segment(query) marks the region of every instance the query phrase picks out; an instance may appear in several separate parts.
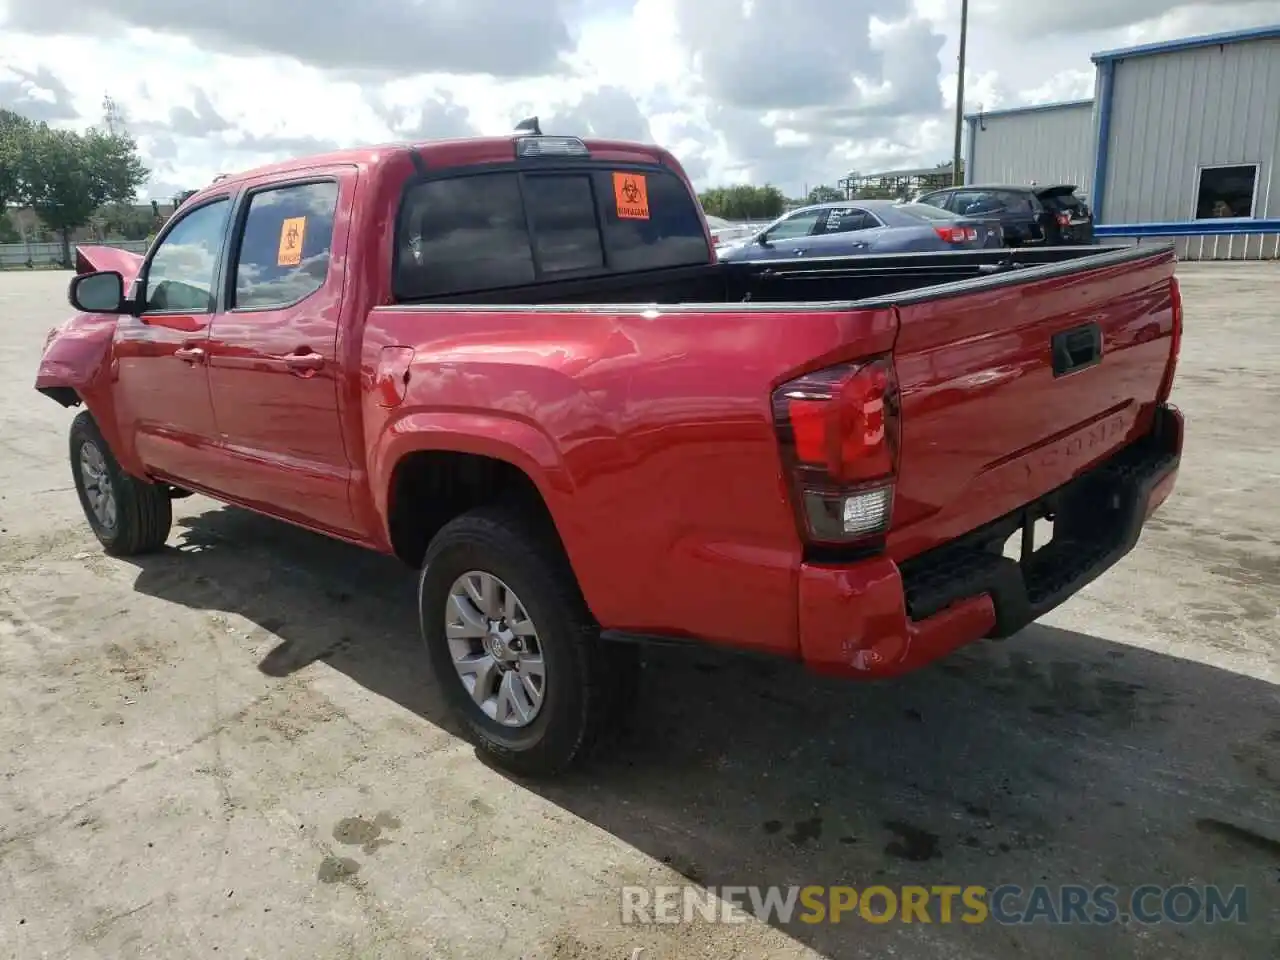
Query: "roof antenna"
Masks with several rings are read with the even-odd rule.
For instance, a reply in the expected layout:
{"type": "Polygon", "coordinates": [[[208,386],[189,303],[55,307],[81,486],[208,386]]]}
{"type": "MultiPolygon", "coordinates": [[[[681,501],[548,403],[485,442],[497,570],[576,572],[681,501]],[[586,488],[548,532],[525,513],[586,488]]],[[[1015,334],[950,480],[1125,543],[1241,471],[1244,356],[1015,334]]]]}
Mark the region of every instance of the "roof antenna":
{"type": "Polygon", "coordinates": [[[542,136],[542,132],[540,126],[538,118],[534,116],[525,119],[515,126],[515,132],[524,132],[536,136],[542,136]]]}

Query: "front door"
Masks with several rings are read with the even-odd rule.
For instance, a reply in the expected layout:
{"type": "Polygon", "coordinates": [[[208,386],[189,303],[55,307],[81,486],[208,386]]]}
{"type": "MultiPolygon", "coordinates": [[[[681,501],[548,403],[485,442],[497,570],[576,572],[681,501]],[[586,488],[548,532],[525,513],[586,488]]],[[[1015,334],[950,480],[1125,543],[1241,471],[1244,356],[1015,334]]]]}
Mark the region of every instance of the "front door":
{"type": "Polygon", "coordinates": [[[816,230],[823,211],[819,209],[799,212],[778,222],[763,234],[768,245],[761,245],[758,254],[752,259],[769,259],[793,257],[799,254],[804,243],[816,230]]]}
{"type": "Polygon", "coordinates": [[[294,520],[342,534],[356,532],[349,496],[351,470],[339,414],[339,391],[342,381],[337,346],[344,282],[348,216],[356,184],[356,170],[342,167],[323,179],[249,187],[242,203],[241,227],[231,245],[229,297],[226,307],[214,320],[209,340],[209,386],[221,449],[218,490],[233,499],[294,520]]]}
{"type": "Polygon", "coordinates": [[[216,432],[207,379],[207,338],[216,303],[216,291],[231,206],[230,197],[222,196],[175,215],[141,272],[133,293],[141,308],[137,316],[121,316],[117,323],[114,348],[116,417],[124,443],[134,445],[134,452],[150,474],[205,486],[216,432]]]}

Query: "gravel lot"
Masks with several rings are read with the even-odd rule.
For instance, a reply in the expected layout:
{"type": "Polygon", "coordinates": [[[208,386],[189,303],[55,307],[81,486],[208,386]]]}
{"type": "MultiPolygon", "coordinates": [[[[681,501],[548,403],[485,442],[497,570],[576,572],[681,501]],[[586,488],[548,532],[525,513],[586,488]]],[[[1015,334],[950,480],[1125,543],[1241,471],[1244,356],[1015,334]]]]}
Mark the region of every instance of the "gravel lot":
{"type": "Polygon", "coordinates": [[[444,719],[416,642],[413,574],[391,561],[196,497],[181,502],[167,551],[131,562],[104,557],[82,519],[67,465],[66,428],[73,415],[31,390],[43,334],[66,314],[66,273],[0,274],[0,957],[457,958],[625,958],[645,946],[644,960],[704,957],[1093,958],[1272,957],[1280,938],[1280,486],[1280,321],[1280,266],[1267,264],[1183,264],[1188,323],[1176,396],[1190,423],[1180,487],[1128,560],[1047,619],[1008,641],[979,644],[920,674],[881,686],[820,682],[789,666],[655,653],[631,742],[603,767],[552,786],[522,785],[484,766],[444,719]],[[681,884],[1248,884],[1249,924],[1082,927],[916,924],[622,926],[620,885],[681,884]]]}

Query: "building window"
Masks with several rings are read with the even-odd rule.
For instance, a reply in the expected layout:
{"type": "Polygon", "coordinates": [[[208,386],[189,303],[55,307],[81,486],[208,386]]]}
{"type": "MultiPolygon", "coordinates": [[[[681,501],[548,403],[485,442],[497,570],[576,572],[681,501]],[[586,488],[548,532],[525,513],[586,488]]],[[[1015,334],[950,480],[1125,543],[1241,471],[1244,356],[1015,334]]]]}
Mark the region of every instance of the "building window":
{"type": "Polygon", "coordinates": [[[1207,167],[1200,170],[1195,215],[1195,219],[1205,219],[1229,217],[1244,218],[1252,217],[1258,172],[1258,164],[1207,167]]]}

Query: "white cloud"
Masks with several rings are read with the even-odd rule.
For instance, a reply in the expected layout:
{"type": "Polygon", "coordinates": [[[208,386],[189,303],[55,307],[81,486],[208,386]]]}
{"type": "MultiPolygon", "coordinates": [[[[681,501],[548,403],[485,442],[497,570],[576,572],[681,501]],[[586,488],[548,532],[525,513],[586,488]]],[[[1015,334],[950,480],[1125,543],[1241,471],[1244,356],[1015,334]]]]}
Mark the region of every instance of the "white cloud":
{"type": "MultiPolygon", "coordinates": [[[[773,182],[793,194],[846,173],[943,162],[951,155],[960,0],[548,0],[372,0],[364,6],[321,0],[253,0],[253,16],[234,13],[246,0],[207,5],[135,0],[0,0],[0,105],[58,125],[84,126],[99,121],[104,92],[117,100],[153,174],[145,195],[161,197],[207,183],[213,175],[336,145],[505,132],[521,117],[537,113],[546,130],[653,140],[673,150],[700,185],[736,181],[773,182]]],[[[965,105],[987,109],[1090,96],[1093,82],[1091,51],[1280,21],[1280,0],[1078,0],[1068,5],[1009,0],[972,0],[965,105]]]]}

